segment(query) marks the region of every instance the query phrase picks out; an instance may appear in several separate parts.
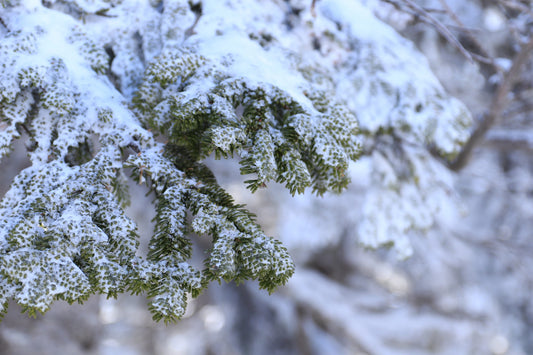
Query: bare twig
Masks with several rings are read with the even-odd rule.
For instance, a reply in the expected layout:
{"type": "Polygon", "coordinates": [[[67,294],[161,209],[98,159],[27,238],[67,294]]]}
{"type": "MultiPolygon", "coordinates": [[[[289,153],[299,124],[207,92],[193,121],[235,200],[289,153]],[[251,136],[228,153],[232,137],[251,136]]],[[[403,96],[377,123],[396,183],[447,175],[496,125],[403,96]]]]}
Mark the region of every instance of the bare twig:
{"type": "Polygon", "coordinates": [[[525,65],[530,58],[533,51],[533,37],[531,37],[527,43],[522,47],[520,51],[515,57],[509,70],[504,75],[502,82],[498,87],[488,113],[486,113],[454,161],[450,164],[450,168],[457,171],[463,168],[470,158],[473,150],[483,139],[486,133],[501,117],[506,105],[514,85],[519,77],[522,70],[525,65]]]}
{"type": "Polygon", "coordinates": [[[313,17],[316,17],[316,0],[312,0],[311,9],[311,13],[313,17]]]}
{"type": "Polygon", "coordinates": [[[514,117],[514,116],[533,112],[533,102],[522,102],[522,104],[517,107],[511,108],[505,111],[503,114],[506,117],[514,117]]]}
{"type": "Polygon", "coordinates": [[[501,151],[514,151],[518,150],[529,151],[533,151],[533,135],[523,130],[518,130],[511,130],[493,131],[489,132],[486,137],[482,144],[485,146],[493,147],[501,151]]]}
{"type": "Polygon", "coordinates": [[[191,10],[195,15],[195,20],[193,24],[186,30],[184,34],[184,38],[186,39],[195,34],[195,28],[197,25],[202,15],[202,5],[201,3],[197,3],[193,4],[191,1],[189,4],[191,10]]]}
{"type": "Polygon", "coordinates": [[[440,34],[451,44],[458,50],[471,62],[475,61],[471,53],[467,50],[464,47],[456,37],[450,32],[448,28],[432,15],[429,13],[422,7],[410,0],[381,0],[384,2],[391,4],[397,9],[411,14],[421,21],[425,23],[429,24],[435,27],[440,34]]]}
{"type": "Polygon", "coordinates": [[[533,12],[530,8],[523,4],[516,1],[508,0],[498,0],[498,3],[510,9],[517,10],[524,13],[528,13],[529,15],[533,17],[533,12]]]}
{"type": "Polygon", "coordinates": [[[475,59],[477,62],[492,66],[496,72],[501,72],[501,67],[497,65],[493,58],[489,56],[480,55],[475,53],[470,53],[473,59],[475,59]]]}
{"type": "Polygon", "coordinates": [[[488,53],[483,46],[476,37],[465,25],[453,10],[451,9],[446,0],[439,0],[440,4],[451,19],[458,25],[461,30],[472,42],[476,47],[477,50],[480,54],[471,53],[472,57],[476,60],[485,64],[489,64],[497,71],[499,71],[499,67],[495,64],[494,60],[488,53]]]}

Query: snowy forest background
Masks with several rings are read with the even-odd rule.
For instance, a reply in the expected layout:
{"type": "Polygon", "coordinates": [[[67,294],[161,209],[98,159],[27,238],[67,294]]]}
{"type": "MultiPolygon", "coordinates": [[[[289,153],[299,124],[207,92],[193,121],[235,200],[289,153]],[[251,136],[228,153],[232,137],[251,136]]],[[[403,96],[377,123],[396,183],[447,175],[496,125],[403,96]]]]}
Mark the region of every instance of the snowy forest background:
{"type": "MultiPolygon", "coordinates": [[[[447,92],[462,101],[473,115],[474,129],[494,116],[473,146],[472,156],[463,166],[428,169],[428,184],[421,189],[423,204],[403,203],[401,197],[368,197],[371,164],[364,158],[350,166],[351,184],[341,195],[329,194],[319,198],[309,193],[293,196],[281,186],[273,184],[252,194],[245,189],[236,160],[208,160],[222,186],[254,212],[268,235],[276,236],[287,246],[296,264],[296,272],[286,285],[270,296],[254,283],[213,285],[200,297],[191,301],[185,318],[170,326],[153,322],[144,298],[122,295],[117,300],[94,296],[82,306],[56,302],[47,314],[30,320],[12,304],[0,327],[0,354],[11,354],[347,354],[533,354],[533,240],[533,124],[533,7],[528,0],[356,0],[337,3],[359,3],[416,45],[447,92]],[[375,227],[361,224],[374,211],[362,205],[362,197],[391,212],[384,217],[390,225],[392,247],[367,250],[373,241],[362,241],[360,233],[375,227]],[[394,219],[426,213],[430,215],[412,229],[394,225],[394,219]],[[522,60],[517,77],[506,83],[506,75],[518,58],[522,60]]],[[[128,213],[138,222],[141,236],[150,236],[152,213],[145,208],[150,198],[142,187],[131,184],[133,200],[128,213]]],[[[28,163],[23,142],[19,142],[13,154],[2,161],[0,196],[5,193],[13,176],[28,163]]],[[[294,16],[319,22],[325,1],[290,1],[294,16]]]]}

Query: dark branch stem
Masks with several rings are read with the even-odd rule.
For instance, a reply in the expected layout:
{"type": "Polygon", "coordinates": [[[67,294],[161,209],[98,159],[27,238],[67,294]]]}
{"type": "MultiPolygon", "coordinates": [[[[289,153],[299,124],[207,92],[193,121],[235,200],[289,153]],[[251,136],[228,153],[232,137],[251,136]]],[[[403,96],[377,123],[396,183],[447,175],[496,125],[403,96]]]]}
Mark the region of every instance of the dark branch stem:
{"type": "Polygon", "coordinates": [[[483,46],[474,35],[471,30],[468,29],[454,11],[451,9],[446,0],[439,0],[444,10],[453,21],[458,25],[461,30],[472,42],[477,48],[477,50],[480,54],[471,53],[472,57],[476,60],[482,63],[490,65],[498,71],[499,67],[495,64],[494,60],[488,53],[483,46]]]}
{"type": "Polygon", "coordinates": [[[389,3],[401,11],[403,11],[411,14],[421,21],[430,25],[434,26],[437,30],[443,37],[466,57],[470,62],[474,62],[474,59],[469,51],[465,49],[458,39],[452,34],[446,26],[439,21],[439,20],[429,13],[422,7],[410,0],[381,0],[384,2],[389,3]]]}
{"type": "Polygon", "coordinates": [[[185,39],[186,39],[194,34],[195,34],[195,28],[197,25],[199,21],[202,16],[202,6],[201,2],[194,4],[190,2],[189,5],[191,10],[195,15],[195,20],[193,24],[185,31],[185,39]]]}
{"type": "Polygon", "coordinates": [[[522,12],[527,13],[532,16],[533,16],[533,11],[528,7],[524,4],[509,0],[498,0],[498,3],[510,9],[517,10],[522,12]]]}
{"type": "Polygon", "coordinates": [[[454,161],[449,164],[450,169],[457,171],[463,168],[469,160],[474,149],[483,139],[486,133],[501,117],[507,103],[509,99],[509,95],[523,68],[533,51],[533,36],[521,49],[514,59],[511,68],[504,74],[502,82],[498,87],[489,110],[483,117],[466,143],[463,148],[454,161]]]}
{"type": "Polygon", "coordinates": [[[513,117],[517,115],[528,114],[533,113],[533,102],[522,101],[517,107],[510,108],[505,111],[504,111],[503,115],[506,117],[513,117]]]}
{"type": "Polygon", "coordinates": [[[316,0],[312,0],[311,9],[311,13],[313,17],[316,17],[316,9],[315,11],[316,0]]]}

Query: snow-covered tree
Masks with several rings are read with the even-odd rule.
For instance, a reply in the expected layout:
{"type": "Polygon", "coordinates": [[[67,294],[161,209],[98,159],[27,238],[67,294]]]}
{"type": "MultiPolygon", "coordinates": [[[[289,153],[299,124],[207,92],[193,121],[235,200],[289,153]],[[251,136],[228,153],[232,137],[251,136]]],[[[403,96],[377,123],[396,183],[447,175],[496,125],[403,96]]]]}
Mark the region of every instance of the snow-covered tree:
{"type": "MultiPolygon", "coordinates": [[[[12,298],[30,314],[47,311],[54,300],[81,302],[96,293],[112,296],[125,292],[142,293],[151,298],[150,308],[155,319],[174,320],[184,315],[188,293],[195,297],[213,281],[258,279],[260,287],[272,291],[289,280],[295,266],[285,246],[263,232],[252,214],[219,185],[205,159],[235,157],[252,193],[275,182],[284,185],[291,194],[341,192],[351,182],[357,191],[346,207],[353,206],[357,240],[366,247],[393,246],[401,258],[413,254],[408,233],[429,230],[440,208],[452,201],[450,171],[440,158],[453,159],[469,136],[471,118],[464,105],[446,93],[415,46],[377,18],[359,1],[340,0],[306,1],[257,0],[147,1],[139,0],[5,0],[0,11],[0,158],[10,154],[15,140],[23,139],[32,165],[19,172],[0,202],[0,306],[12,298]],[[128,178],[147,186],[154,197],[155,225],[146,256],[140,252],[135,222],[126,215],[125,208],[129,201],[128,178]],[[211,238],[212,244],[202,267],[192,265],[193,238],[211,238]]],[[[285,222],[291,232],[286,241],[298,253],[298,244],[322,245],[328,239],[311,226],[294,226],[289,212],[285,222]]]]}

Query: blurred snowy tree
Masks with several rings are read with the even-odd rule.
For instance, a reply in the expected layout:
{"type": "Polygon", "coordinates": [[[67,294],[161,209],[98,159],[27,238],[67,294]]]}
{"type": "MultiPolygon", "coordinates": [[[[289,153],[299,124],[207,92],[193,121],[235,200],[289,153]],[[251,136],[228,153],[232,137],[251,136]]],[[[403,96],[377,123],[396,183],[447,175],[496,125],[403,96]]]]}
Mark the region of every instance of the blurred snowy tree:
{"type": "MultiPolygon", "coordinates": [[[[47,330],[56,327],[86,348],[90,342],[106,354],[120,344],[126,353],[189,354],[533,354],[533,291],[531,231],[533,227],[532,166],[533,5],[527,0],[320,0],[194,1],[78,0],[32,1],[2,0],[0,10],[0,114],[1,194],[8,190],[0,203],[0,304],[12,298],[29,312],[46,311],[54,300],[83,301],[89,294],[141,293],[153,298],[150,308],[157,320],[185,319],[169,327],[146,326],[145,313],[131,307],[132,297],[103,301],[101,310],[74,308],[78,318],[68,321],[57,304],[39,327],[19,328],[13,311],[0,326],[0,345],[11,354],[27,354],[38,345],[46,354],[47,330]],[[200,298],[191,300],[213,280],[259,279],[259,286],[269,289],[284,282],[293,272],[293,259],[297,270],[280,292],[268,297],[252,282],[238,288],[226,285],[209,287],[200,298]],[[125,212],[131,181],[148,186],[152,207],[132,188],[130,220],[125,212]],[[150,241],[138,240],[144,216],[153,212],[155,225],[150,241]],[[264,235],[246,208],[233,202],[230,194],[256,212],[267,233],[278,236],[285,247],[264,235]],[[462,104],[447,95],[430,70],[436,73],[446,89],[466,103],[476,118],[469,133],[470,118],[462,104]],[[17,158],[28,151],[31,167],[21,171],[17,158]],[[415,40],[429,61],[398,33],[415,40]],[[365,252],[362,248],[392,247],[391,251],[365,252]],[[101,322],[91,333],[86,327],[101,322]],[[256,193],[245,195],[245,186],[256,193]]],[[[54,342],[49,353],[77,353],[64,334],[61,343],[54,342]]]]}
{"type": "MultiPolygon", "coordinates": [[[[0,202],[0,306],[12,298],[30,314],[47,311],[54,300],[83,301],[92,294],[145,293],[152,299],[150,307],[155,319],[174,320],[184,315],[188,293],[196,296],[212,281],[258,279],[260,287],[272,291],[294,273],[294,264],[283,244],[263,234],[254,217],[221,187],[204,161],[212,155],[218,158],[237,157],[248,188],[254,192],[272,182],[283,184],[292,195],[310,189],[317,194],[343,191],[351,180],[360,192],[346,206],[360,205],[355,217],[358,242],[367,247],[393,246],[401,259],[413,254],[408,232],[429,230],[439,211],[455,203],[450,169],[441,159],[454,159],[469,136],[471,117],[462,102],[448,96],[415,46],[373,15],[367,6],[356,0],[290,1],[204,0],[200,1],[84,0],[6,0],[0,10],[0,157],[9,155],[16,139],[24,139],[32,165],[18,173],[0,202]],[[155,227],[147,255],[140,254],[136,225],[124,212],[128,201],[127,174],[154,193],[155,227]],[[203,269],[191,265],[193,234],[213,238],[203,269]]],[[[323,246],[326,239],[287,219],[291,232],[287,244],[323,246]]],[[[306,254],[320,249],[306,248],[306,254]]]]}
{"type": "MultiPolygon", "coordinates": [[[[293,308],[292,325],[299,324],[302,328],[292,334],[300,337],[296,349],[309,348],[309,353],[320,354],[320,346],[327,346],[331,353],[398,354],[530,354],[533,350],[533,303],[530,296],[533,291],[531,252],[532,205],[531,190],[533,175],[531,155],[532,127],[533,12],[531,1],[392,0],[376,1],[361,1],[398,30],[416,40],[446,88],[466,102],[476,118],[466,145],[447,165],[452,173],[430,157],[437,170],[441,188],[441,195],[430,190],[428,209],[428,237],[418,237],[415,228],[407,232],[414,255],[407,261],[399,263],[386,252],[364,253],[353,245],[366,236],[360,233],[368,220],[360,203],[362,197],[368,196],[373,171],[365,155],[349,169],[354,181],[341,196],[328,195],[323,200],[307,195],[280,202],[279,235],[294,257],[298,270],[278,302],[267,302],[275,314],[293,308]],[[461,200],[461,209],[451,203],[454,195],[461,200]],[[302,242],[296,232],[305,230],[306,242],[302,242]]],[[[406,214],[405,199],[398,199],[396,215],[406,214]]],[[[275,324],[281,326],[289,322],[279,315],[275,324]]],[[[393,218],[384,218],[382,224],[388,226],[393,218]]],[[[432,157],[443,155],[431,148],[432,157]]],[[[258,314],[267,323],[266,316],[258,314]]]]}

